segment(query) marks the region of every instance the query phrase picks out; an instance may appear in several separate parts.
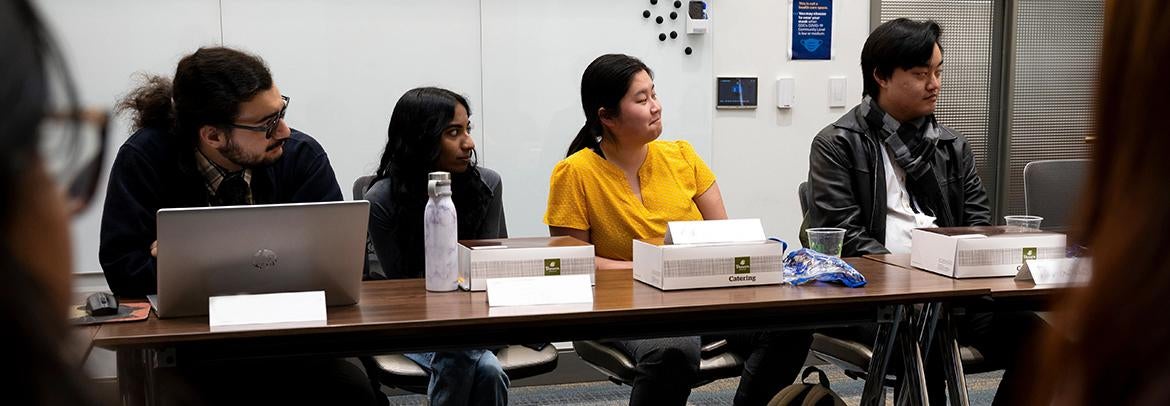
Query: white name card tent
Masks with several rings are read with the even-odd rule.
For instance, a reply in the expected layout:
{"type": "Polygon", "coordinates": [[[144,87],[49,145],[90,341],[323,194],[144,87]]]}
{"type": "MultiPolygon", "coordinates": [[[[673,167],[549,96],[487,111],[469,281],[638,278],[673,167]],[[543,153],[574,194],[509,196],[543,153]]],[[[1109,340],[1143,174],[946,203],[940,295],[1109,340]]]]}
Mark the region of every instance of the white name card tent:
{"type": "Polygon", "coordinates": [[[227,331],[317,326],[325,326],[327,321],[325,291],[300,292],[218,296],[209,297],[209,323],[211,331],[227,331]]]}
{"type": "Polygon", "coordinates": [[[593,302],[593,295],[591,279],[589,275],[561,275],[555,276],[520,277],[506,278],[494,278],[486,280],[489,307],[514,306],[553,305],[558,305],[593,302]]]}
{"type": "Polygon", "coordinates": [[[1019,281],[1033,281],[1036,285],[1081,286],[1088,284],[1091,276],[1090,258],[1062,258],[1060,259],[1030,259],[1025,261],[1015,279],[1019,281]]]}
{"type": "Polygon", "coordinates": [[[759,242],[767,239],[764,233],[761,221],[757,219],[710,220],[692,221],[676,221],[668,222],[667,229],[663,244],[670,245],[759,242]]]}

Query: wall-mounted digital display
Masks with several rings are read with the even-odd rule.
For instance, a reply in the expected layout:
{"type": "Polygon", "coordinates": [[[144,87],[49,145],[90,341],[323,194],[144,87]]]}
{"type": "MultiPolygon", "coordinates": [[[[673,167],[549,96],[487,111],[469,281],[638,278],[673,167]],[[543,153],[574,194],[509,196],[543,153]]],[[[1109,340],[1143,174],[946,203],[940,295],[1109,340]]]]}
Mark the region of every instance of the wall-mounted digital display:
{"type": "Polygon", "coordinates": [[[754,77],[719,77],[717,80],[717,108],[744,109],[756,108],[758,104],[758,79],[754,77]]]}

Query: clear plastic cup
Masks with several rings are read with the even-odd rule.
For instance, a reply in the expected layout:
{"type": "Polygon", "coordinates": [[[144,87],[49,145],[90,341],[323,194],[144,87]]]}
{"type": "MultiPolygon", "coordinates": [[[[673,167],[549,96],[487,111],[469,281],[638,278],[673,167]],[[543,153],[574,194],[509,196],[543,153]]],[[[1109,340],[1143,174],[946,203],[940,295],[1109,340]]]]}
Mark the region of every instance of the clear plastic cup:
{"type": "Polygon", "coordinates": [[[1009,226],[1017,226],[1039,231],[1043,218],[1038,216],[1022,215],[1007,215],[1009,216],[1004,216],[1005,224],[1009,226]]]}
{"type": "Polygon", "coordinates": [[[809,246],[811,250],[827,255],[840,257],[841,253],[845,229],[841,228],[810,228],[806,230],[808,238],[809,246]]]}

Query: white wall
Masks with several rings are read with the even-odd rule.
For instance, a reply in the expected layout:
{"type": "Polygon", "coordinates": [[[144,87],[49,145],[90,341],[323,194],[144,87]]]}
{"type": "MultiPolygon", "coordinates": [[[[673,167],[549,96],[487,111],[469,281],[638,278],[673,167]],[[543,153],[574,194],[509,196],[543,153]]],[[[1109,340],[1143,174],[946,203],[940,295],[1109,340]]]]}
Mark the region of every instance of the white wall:
{"type": "Polygon", "coordinates": [[[510,236],[549,235],[542,219],[547,203],[548,183],[553,166],[564,157],[569,144],[584,123],[585,117],[580,104],[580,83],[582,72],[597,56],[608,53],[625,53],[642,59],[655,73],[655,86],[663,107],[664,139],[685,139],[692,143],[698,153],[707,159],[711,158],[713,89],[710,35],[689,36],[685,34],[684,19],[671,20],[667,17],[661,25],[640,15],[644,9],[666,16],[673,9],[672,1],[663,0],[656,6],[623,0],[564,1],[536,0],[483,1],[482,33],[484,96],[479,122],[484,123],[486,143],[479,145],[484,165],[500,172],[503,178],[506,215],[510,236]],[[679,32],[679,38],[659,41],[658,33],[679,32]],[[683,49],[689,45],[694,52],[690,55],[684,54],[683,49]]]}
{"type": "Polygon", "coordinates": [[[717,0],[713,6],[714,70],[717,76],[759,76],[759,108],[755,110],[719,110],[714,113],[713,169],[716,173],[729,216],[741,218],[762,218],[767,234],[787,240],[791,246],[799,247],[797,236],[802,218],[797,193],[798,184],[806,180],[811,139],[823,128],[836,120],[861,100],[860,51],[870,31],[870,5],[868,0],[835,0],[834,58],[829,61],[788,61],[786,48],[790,33],[787,15],[790,0],[717,0]],[[778,76],[795,78],[795,101],[793,109],[783,110],[776,108],[775,83],[778,76]],[[847,108],[828,108],[828,77],[847,77],[848,95],[847,108]]]}
{"type": "MultiPolygon", "coordinates": [[[[317,137],[329,152],[345,194],[354,178],[372,171],[383,146],[386,120],[398,96],[411,86],[442,85],[470,96],[482,162],[504,173],[509,223],[514,236],[545,234],[540,220],[546,198],[548,173],[583,120],[578,102],[579,74],[590,59],[603,52],[627,52],[641,57],[658,72],[657,85],[665,106],[666,138],[690,139],[715,170],[731,217],[762,217],[767,233],[794,242],[801,218],[795,188],[806,176],[808,147],[813,135],[848,109],[827,107],[828,77],[847,76],[851,105],[860,100],[859,50],[869,31],[869,1],[839,0],[836,5],[835,56],[831,61],[788,61],[785,50],[789,31],[786,0],[741,0],[712,2],[712,33],[659,43],[653,36],[660,31],[683,30],[682,19],[660,26],[636,16],[642,7],[665,15],[670,9],[663,0],[658,6],[634,5],[622,0],[610,3],[524,0],[508,1],[447,0],[430,2],[361,0],[338,3],[266,0],[113,0],[97,3],[78,0],[41,0],[40,5],[65,47],[86,104],[109,107],[134,84],[135,71],[171,75],[178,59],[199,46],[223,43],[253,51],[266,59],[283,91],[293,97],[288,122],[317,137]],[[757,110],[713,110],[714,75],[759,76],[760,106],[757,110]],[[774,108],[776,77],[795,77],[797,102],[790,111],[774,108]],[[696,49],[692,57],[681,54],[682,42],[696,49]]],[[[101,273],[96,260],[100,207],[95,207],[75,221],[74,256],[80,273],[101,273]]],[[[111,152],[129,135],[124,119],[112,129],[111,152]]],[[[103,289],[104,283],[99,275],[81,279],[83,288],[103,289]]]]}
{"type": "MultiPolygon", "coordinates": [[[[133,74],[137,72],[171,75],[179,58],[201,45],[212,45],[220,43],[219,5],[215,1],[154,0],[105,0],[98,2],[83,0],[44,0],[36,2],[62,47],[79,88],[83,105],[111,109],[118,98],[129,90],[135,82],[133,74]]],[[[78,279],[78,288],[85,290],[107,290],[97,260],[98,236],[105,184],[103,177],[93,206],[73,221],[73,255],[76,273],[89,274],[78,279]]],[[[129,135],[126,120],[117,120],[110,130],[107,169],[117,149],[129,135]]]]}
{"type": "MultiPolygon", "coordinates": [[[[851,106],[860,100],[859,50],[869,31],[869,0],[837,0],[833,61],[788,61],[785,50],[788,36],[787,0],[712,0],[712,33],[701,36],[685,36],[682,19],[658,25],[639,16],[643,8],[667,15],[670,1],[660,1],[658,6],[624,0],[591,1],[547,0],[322,1],[300,0],[41,0],[37,2],[63,44],[86,105],[109,107],[133,86],[135,71],[171,75],[179,58],[202,45],[225,44],[256,52],[268,62],[278,85],[292,98],[288,122],[318,138],[330,155],[346,196],[355,177],[372,172],[384,144],[386,121],[396,99],[409,87],[429,85],[445,86],[467,95],[471,100],[482,162],[504,174],[510,231],[515,236],[547,234],[542,221],[549,173],[582,123],[578,89],[581,71],[592,58],[604,52],[627,52],[643,58],[658,74],[656,84],[664,104],[665,138],[689,139],[716,172],[730,216],[763,218],[767,233],[794,242],[801,218],[795,189],[806,178],[809,143],[816,132],[848,110],[827,108],[829,76],[847,76],[851,106]],[[714,110],[714,76],[759,76],[760,106],[757,110],[714,110]],[[790,111],[774,108],[774,80],[782,75],[796,78],[796,104],[790,111]],[[658,42],[657,32],[680,31],[680,39],[658,42]],[[684,56],[680,49],[693,46],[695,55],[684,56]]],[[[79,275],[77,290],[106,290],[97,262],[98,230],[103,196],[99,190],[98,205],[75,221],[73,254],[79,275]]],[[[129,134],[124,118],[111,131],[110,156],[129,134]]],[[[93,375],[111,375],[109,356],[101,351],[93,375]]]]}

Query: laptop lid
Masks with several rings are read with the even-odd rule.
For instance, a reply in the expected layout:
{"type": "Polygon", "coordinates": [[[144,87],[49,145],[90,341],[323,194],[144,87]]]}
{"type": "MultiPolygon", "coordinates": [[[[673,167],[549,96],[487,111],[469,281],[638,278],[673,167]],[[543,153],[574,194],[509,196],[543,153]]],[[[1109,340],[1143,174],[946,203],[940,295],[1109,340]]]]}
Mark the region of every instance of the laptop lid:
{"type": "Polygon", "coordinates": [[[207,315],[208,298],[212,296],[324,290],[329,306],[355,304],[360,298],[360,288],[366,245],[369,202],[356,201],[162,209],[157,212],[157,235],[159,247],[157,258],[157,295],[156,312],[161,317],[207,315]]]}

